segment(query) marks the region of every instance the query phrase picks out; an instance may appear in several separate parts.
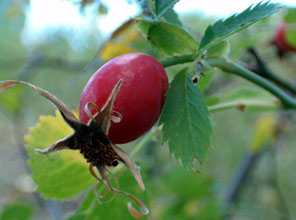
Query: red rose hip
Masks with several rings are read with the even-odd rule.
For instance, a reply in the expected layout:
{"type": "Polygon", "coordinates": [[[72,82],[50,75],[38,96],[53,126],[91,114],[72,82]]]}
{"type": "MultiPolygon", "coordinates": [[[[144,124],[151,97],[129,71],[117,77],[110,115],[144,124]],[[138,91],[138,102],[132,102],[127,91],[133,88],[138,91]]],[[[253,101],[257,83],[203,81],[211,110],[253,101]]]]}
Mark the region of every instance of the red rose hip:
{"type": "MultiPolygon", "coordinates": [[[[108,135],[109,139],[115,144],[126,143],[134,140],[145,133],[155,124],[161,112],[165,98],[165,94],[168,88],[168,79],[164,68],[157,60],[150,56],[144,54],[132,53],[117,57],[108,62],[99,69],[90,79],[83,90],[80,101],[80,121],[87,123],[89,118],[83,109],[88,102],[94,102],[99,108],[103,107],[116,83],[122,78],[123,81],[114,103],[113,111],[119,112],[122,116],[122,120],[118,123],[112,123],[108,135]]],[[[91,109],[93,115],[95,110],[91,109]]]]}
{"type": "Polygon", "coordinates": [[[274,42],[273,42],[277,47],[279,51],[283,53],[288,52],[296,52],[296,47],[292,45],[288,42],[287,35],[289,27],[288,28],[289,24],[284,21],[281,21],[278,25],[275,31],[274,42]]]}

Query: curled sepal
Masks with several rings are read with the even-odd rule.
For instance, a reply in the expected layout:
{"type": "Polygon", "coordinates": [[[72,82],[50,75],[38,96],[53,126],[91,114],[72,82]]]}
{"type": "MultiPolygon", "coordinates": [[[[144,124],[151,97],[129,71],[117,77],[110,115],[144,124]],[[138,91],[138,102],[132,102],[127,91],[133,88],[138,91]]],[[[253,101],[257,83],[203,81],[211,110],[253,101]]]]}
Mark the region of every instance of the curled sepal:
{"type": "Polygon", "coordinates": [[[142,218],[147,215],[149,214],[149,209],[145,206],[146,205],[139,200],[139,199],[132,195],[126,192],[120,191],[116,192],[127,196],[133,200],[137,205],[141,211],[139,212],[132,206],[131,202],[129,202],[127,203],[127,207],[132,216],[138,219],[142,218]]]}
{"type": "Polygon", "coordinates": [[[98,106],[94,103],[93,102],[89,102],[84,106],[84,110],[87,115],[88,115],[89,119],[88,124],[92,123],[90,122],[95,122],[95,120],[90,110],[90,108],[92,108],[96,110],[96,112],[100,112],[100,110],[98,106]]]}
{"type": "Polygon", "coordinates": [[[97,112],[94,116],[95,122],[90,122],[92,123],[96,123],[101,126],[101,128],[105,135],[108,135],[110,126],[111,124],[112,117],[113,107],[114,102],[123,80],[121,78],[114,87],[112,91],[110,97],[109,95],[108,99],[102,108],[101,111],[97,112]]]}
{"type": "Polygon", "coordinates": [[[66,149],[69,149],[69,144],[68,144],[70,139],[72,139],[73,135],[69,135],[62,139],[57,141],[56,143],[52,145],[45,149],[35,149],[35,152],[48,155],[50,153],[66,149]]]}
{"type": "Polygon", "coordinates": [[[114,111],[113,110],[113,114],[111,118],[111,121],[115,123],[119,123],[122,119],[122,114],[118,113],[120,112],[114,111]]]}
{"type": "MultiPolygon", "coordinates": [[[[134,201],[140,210],[140,212],[135,209],[130,202],[127,203],[127,207],[129,211],[132,216],[138,219],[142,218],[147,215],[149,214],[149,209],[145,206],[146,205],[137,198],[129,193],[122,191],[119,190],[119,187],[118,182],[116,178],[109,170],[104,167],[99,167],[98,169],[103,181],[108,189],[116,194],[122,194],[126,196],[127,196],[134,201]],[[107,171],[112,177],[115,180],[116,186],[115,190],[111,185],[108,179],[105,171],[107,171]]],[[[111,200],[113,200],[114,197],[113,196],[111,200]]]]}
{"type": "MultiPolygon", "coordinates": [[[[116,197],[117,193],[114,193],[111,199],[107,201],[102,202],[101,199],[106,198],[109,194],[111,185],[107,185],[106,180],[108,181],[108,180],[105,175],[101,177],[104,179],[99,178],[94,169],[94,166],[91,162],[89,169],[90,173],[99,181],[95,184],[94,189],[94,193],[96,197],[96,199],[99,204],[108,203],[110,202],[116,197]],[[106,187],[106,191],[104,195],[99,195],[97,192],[98,185],[101,183],[104,184],[106,187]]],[[[116,188],[120,187],[119,186],[117,179],[115,177],[116,188]]]]}
{"type": "Polygon", "coordinates": [[[0,93],[5,91],[10,88],[18,84],[22,84],[26,85],[30,87],[36,92],[46,98],[54,104],[60,111],[64,119],[71,127],[75,129],[76,128],[80,125],[82,124],[74,115],[63,102],[53,95],[46,91],[34,85],[27,82],[15,80],[6,80],[8,81],[4,81],[0,82],[0,93]]]}
{"type": "MultiPolygon", "coordinates": [[[[92,122],[96,123],[96,121],[94,117],[95,114],[95,116],[100,113],[100,109],[99,108],[96,104],[92,102],[89,102],[85,105],[84,110],[86,114],[87,114],[89,118],[88,125],[92,123],[92,122]],[[90,110],[90,108],[91,108],[95,109],[96,113],[93,115],[90,110]]],[[[115,123],[118,123],[122,120],[122,116],[119,112],[115,111],[112,110],[111,121],[115,123]]]]}
{"type": "Polygon", "coordinates": [[[124,164],[126,165],[133,175],[140,187],[144,192],[145,189],[144,183],[143,181],[140,173],[135,163],[134,162],[127,153],[126,153],[119,147],[115,145],[111,144],[112,148],[118,155],[121,159],[124,164]]]}

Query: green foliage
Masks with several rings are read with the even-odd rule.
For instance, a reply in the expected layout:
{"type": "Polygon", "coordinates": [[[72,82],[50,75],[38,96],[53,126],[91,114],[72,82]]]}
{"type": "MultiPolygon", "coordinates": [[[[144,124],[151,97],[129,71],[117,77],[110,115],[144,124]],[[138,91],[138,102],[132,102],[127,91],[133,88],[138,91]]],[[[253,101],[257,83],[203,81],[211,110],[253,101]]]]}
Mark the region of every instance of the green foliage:
{"type": "Polygon", "coordinates": [[[67,126],[58,112],[56,110],[56,116],[39,116],[40,122],[35,127],[30,129],[30,134],[25,136],[26,144],[26,148],[30,157],[28,163],[32,171],[32,178],[38,185],[36,190],[41,193],[42,196],[46,198],[61,199],[66,199],[74,196],[81,192],[95,182],[95,178],[89,173],[88,165],[82,155],[77,151],[66,150],[59,152],[50,154],[49,157],[34,152],[36,148],[44,149],[55,143],[58,140],[72,133],[72,129],[67,126]],[[52,157],[54,161],[50,160],[52,157]]]}
{"type": "MultiPolygon", "coordinates": [[[[234,165],[239,159],[249,138],[248,133],[253,126],[251,116],[238,112],[215,114],[215,133],[220,134],[215,137],[215,150],[207,162],[207,166],[202,175],[186,171],[181,167],[171,167],[165,150],[159,147],[158,142],[150,141],[142,152],[146,164],[150,166],[148,188],[146,192],[141,192],[134,179],[128,172],[118,173],[120,189],[140,197],[145,204],[149,204],[148,196],[152,197],[150,219],[199,219],[206,220],[221,219],[223,215],[219,198],[228,182],[234,165]],[[213,174],[223,182],[220,186],[209,176],[213,174]],[[155,184],[150,189],[149,184],[155,184]]],[[[208,28],[200,46],[198,41],[186,31],[173,8],[177,0],[151,0],[154,20],[138,20],[138,27],[148,39],[145,43],[132,27],[127,32],[123,31],[109,46],[106,54],[114,56],[119,52],[134,52],[134,41],[140,45],[146,45],[150,42],[153,46],[166,55],[180,55],[206,51],[202,59],[228,56],[229,46],[225,39],[270,15],[280,8],[278,4],[261,3],[225,20],[221,20],[208,28]]],[[[163,125],[163,139],[169,143],[170,151],[188,168],[195,157],[201,162],[205,162],[210,144],[211,129],[207,109],[203,102],[201,92],[205,91],[212,81],[215,69],[207,68],[206,60],[200,59],[203,64],[202,70],[207,76],[201,76],[197,86],[191,82],[191,72],[185,69],[179,72],[180,66],[171,67],[178,73],[172,82],[160,121],[163,125]]],[[[63,151],[49,155],[54,161],[49,160],[46,156],[34,153],[35,148],[46,148],[59,139],[71,133],[71,129],[66,126],[61,117],[41,116],[40,121],[26,137],[26,148],[30,157],[29,164],[33,172],[32,177],[38,185],[36,190],[46,198],[67,199],[76,195],[90,186],[96,181],[88,171],[88,165],[78,151],[63,151]]],[[[69,86],[63,83],[82,70],[95,53],[99,45],[96,37],[92,44],[88,38],[82,41],[92,51],[72,50],[65,41],[55,40],[53,44],[44,44],[41,49],[36,47],[34,53],[41,52],[46,62],[36,64],[30,71],[38,73],[32,80],[58,93],[60,98],[75,106],[79,97],[77,85],[69,86]],[[62,62],[47,62],[45,57],[56,58],[62,62]],[[81,69],[72,66],[71,62],[80,63],[81,69]],[[53,79],[58,79],[57,84],[48,83],[53,79]],[[79,54],[78,59],[73,59],[74,54],[79,54]],[[45,64],[49,71],[41,69],[45,64]],[[61,75],[66,71],[68,75],[61,75]]],[[[240,89],[225,96],[225,91],[234,90],[232,82],[225,86],[221,78],[217,88],[211,88],[209,96],[219,88],[219,96],[212,96],[205,101],[211,111],[234,108],[251,112],[273,111],[282,108],[278,100],[268,93],[258,89],[240,89]]],[[[23,50],[19,35],[23,29],[22,25],[15,25],[15,20],[2,19],[3,36],[0,36],[0,43],[3,52],[1,57],[2,78],[13,77],[27,62],[28,51],[23,50]]],[[[110,219],[133,219],[126,208],[127,198],[119,194],[111,203],[98,205],[93,190],[90,190],[74,216],[68,219],[73,220],[110,219]]],[[[254,28],[239,35],[235,47],[231,38],[232,54],[236,58],[248,46],[267,41],[270,31],[266,24],[261,23],[254,28]],[[232,52],[239,49],[239,53],[232,52]],[[260,31],[256,30],[260,25],[260,31]]],[[[20,106],[19,102],[22,97],[22,87],[12,89],[9,96],[3,95],[0,101],[1,108],[13,112],[24,109],[29,120],[39,112],[47,109],[46,105],[33,101],[31,106],[20,106]]],[[[252,150],[257,151],[263,144],[270,143],[275,121],[274,115],[260,123],[251,144],[252,150]]],[[[0,220],[25,219],[32,219],[32,213],[21,206],[5,208],[0,216],[0,220]]],[[[186,15],[191,23],[186,25],[195,33],[203,33],[205,23],[209,23],[208,19],[186,15]]],[[[291,137],[292,147],[283,149],[279,156],[284,158],[287,162],[293,161],[293,157],[283,157],[282,152],[290,156],[294,146],[291,137]]],[[[159,59],[158,55],[145,47],[140,46],[138,52],[149,53],[159,59]]],[[[287,37],[289,42],[296,41],[295,32],[288,32],[287,37]]],[[[291,187],[281,187],[288,192],[295,188],[292,180],[291,187]]],[[[291,22],[294,15],[290,14],[287,19],[291,22]]],[[[99,13],[105,13],[106,8],[102,7],[99,13]]],[[[256,199],[256,206],[260,206],[260,200],[256,199]]],[[[0,17],[4,17],[6,13],[0,10],[2,14],[0,17]]],[[[2,141],[6,141],[7,137],[0,137],[2,141]]],[[[294,204],[292,196],[288,201],[294,204]]],[[[289,30],[293,30],[294,26],[290,25],[289,30]]],[[[2,129],[8,131],[9,126],[2,129]]],[[[243,209],[247,206],[239,204],[243,209]]],[[[291,215],[295,214],[291,208],[291,215]]],[[[280,69],[287,70],[286,66],[280,69]]],[[[95,37],[100,36],[94,32],[95,37]]],[[[193,61],[190,66],[195,66],[193,61]]],[[[132,142],[129,146],[134,147],[132,142]]],[[[277,198],[272,200],[278,202],[277,198]]]]}
{"type": "Polygon", "coordinates": [[[212,132],[207,109],[203,101],[202,95],[198,89],[192,82],[191,76],[186,68],[180,71],[171,84],[164,107],[160,122],[163,126],[163,140],[168,141],[171,153],[175,154],[176,159],[180,159],[185,167],[190,167],[193,159],[197,157],[201,164],[206,160],[208,149],[210,146],[210,136],[212,132]]]}
{"type": "MultiPolygon", "coordinates": [[[[112,202],[99,205],[95,197],[93,190],[90,190],[81,204],[75,215],[71,216],[68,220],[81,220],[114,219],[125,219],[129,220],[129,219],[133,220],[134,219],[128,211],[126,205],[130,200],[125,196],[118,194],[112,202]]],[[[128,192],[134,195],[147,205],[149,203],[149,199],[148,195],[149,193],[147,188],[144,193],[137,184],[133,177],[130,173],[126,172],[121,172],[118,176],[118,181],[120,185],[120,189],[124,191],[128,192]]],[[[145,172],[141,171],[145,181],[145,172]]]]}
{"type": "Polygon", "coordinates": [[[23,96],[24,91],[22,87],[18,87],[10,91],[9,97],[8,95],[4,95],[0,96],[0,105],[2,110],[6,110],[8,112],[12,114],[17,114],[21,109],[21,103],[20,105],[22,94],[23,96]]]}
{"type": "Polygon", "coordinates": [[[283,19],[286,21],[284,22],[291,23],[295,23],[296,21],[296,8],[288,8],[287,12],[286,13],[283,17],[283,19]]]}
{"type": "Polygon", "coordinates": [[[223,41],[220,42],[213,46],[208,49],[206,54],[207,58],[211,58],[226,57],[229,53],[230,49],[230,45],[228,41],[223,40],[223,41]]]}
{"type": "Polygon", "coordinates": [[[198,175],[192,171],[186,172],[183,168],[179,167],[173,167],[167,172],[163,175],[162,180],[163,181],[161,185],[157,190],[163,195],[165,195],[169,198],[174,198],[172,202],[167,202],[162,211],[160,219],[175,219],[190,220],[194,219],[209,220],[216,220],[221,219],[222,209],[222,205],[218,197],[216,190],[217,184],[212,178],[206,177],[203,175],[198,175]]]}
{"type": "Polygon", "coordinates": [[[167,11],[163,16],[167,22],[173,24],[182,26],[182,23],[179,18],[177,12],[176,14],[175,10],[171,9],[167,11]]]}
{"type": "Polygon", "coordinates": [[[277,110],[281,108],[281,106],[278,99],[275,98],[275,97],[263,90],[255,88],[241,88],[227,95],[225,95],[218,100],[218,102],[210,103],[206,102],[210,106],[208,110],[213,111],[229,108],[231,107],[240,109],[241,110],[251,113],[264,112],[268,112],[277,110]]]}
{"type": "Polygon", "coordinates": [[[261,2],[254,6],[251,6],[241,13],[239,14],[235,14],[228,18],[224,20],[223,19],[219,20],[215,23],[207,28],[199,46],[198,51],[199,53],[207,49],[223,40],[232,35],[247,28],[251,25],[263,19],[264,18],[269,16],[276,12],[281,8],[279,4],[274,4],[269,2],[263,3],[261,2]]]}
{"type": "Polygon", "coordinates": [[[204,75],[205,76],[201,75],[199,80],[198,83],[199,90],[202,92],[207,89],[210,85],[212,81],[214,74],[214,69],[210,67],[204,66],[202,66],[201,70],[204,75]]]}
{"type": "Polygon", "coordinates": [[[157,17],[158,18],[164,14],[169,10],[173,8],[173,6],[180,0],[155,0],[155,13],[157,17]]]}
{"type": "Polygon", "coordinates": [[[286,36],[285,36],[288,43],[290,45],[295,48],[296,46],[296,20],[295,23],[291,24],[288,24],[288,27],[286,31],[286,36]]]}
{"type": "Polygon", "coordinates": [[[284,21],[287,23],[287,27],[286,34],[285,36],[288,43],[290,45],[293,47],[296,47],[296,8],[288,8],[287,12],[286,13],[283,17],[284,21]]]}
{"type": "Polygon", "coordinates": [[[4,208],[2,212],[1,214],[0,212],[0,220],[31,220],[34,213],[33,207],[27,204],[23,204],[19,203],[21,204],[12,204],[5,207],[4,208]]]}
{"type": "Polygon", "coordinates": [[[156,48],[169,55],[180,54],[185,54],[195,52],[198,47],[199,43],[193,36],[182,27],[180,26],[163,22],[155,22],[147,20],[138,20],[138,27],[141,31],[147,38],[156,48]]]}

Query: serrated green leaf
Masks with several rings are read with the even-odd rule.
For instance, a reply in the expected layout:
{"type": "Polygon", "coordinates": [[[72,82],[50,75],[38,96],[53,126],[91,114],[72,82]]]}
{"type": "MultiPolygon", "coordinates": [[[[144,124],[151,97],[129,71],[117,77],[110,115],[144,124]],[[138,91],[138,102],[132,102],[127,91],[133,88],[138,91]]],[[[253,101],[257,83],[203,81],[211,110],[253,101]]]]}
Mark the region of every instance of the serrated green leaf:
{"type": "Polygon", "coordinates": [[[26,145],[25,146],[28,152],[30,159],[28,163],[32,171],[32,178],[38,185],[36,190],[41,193],[42,196],[46,198],[61,199],[66,199],[74,196],[83,191],[96,181],[94,177],[89,173],[88,166],[89,166],[83,156],[78,151],[70,150],[66,150],[59,152],[50,154],[48,157],[44,155],[35,153],[35,148],[45,149],[60,139],[72,133],[72,129],[67,126],[58,112],[57,110],[55,116],[39,116],[40,122],[35,127],[30,129],[30,134],[25,136],[26,145]],[[55,158],[53,161],[48,158],[55,158]]]}
{"type": "Polygon", "coordinates": [[[173,8],[173,6],[180,0],[155,0],[155,11],[157,18],[158,18],[168,11],[169,10],[173,8]]]}
{"type": "Polygon", "coordinates": [[[180,159],[185,167],[191,167],[192,160],[197,157],[202,164],[205,161],[210,143],[210,137],[212,132],[210,122],[208,116],[208,109],[203,101],[202,94],[192,81],[190,74],[188,74],[188,70],[186,68],[178,73],[171,84],[164,107],[160,122],[163,126],[163,140],[168,141],[171,153],[175,154],[176,159],[180,159]]]}
{"type": "MultiPolygon", "coordinates": [[[[130,200],[126,197],[119,194],[116,196],[114,200],[110,203],[103,204],[99,205],[96,200],[93,190],[90,190],[81,204],[80,207],[76,213],[67,220],[86,220],[109,219],[114,219],[135,220],[128,211],[126,205],[130,200]]],[[[148,191],[143,192],[138,186],[132,175],[126,172],[123,172],[118,175],[118,180],[120,184],[120,189],[124,191],[128,192],[134,195],[147,205],[149,202],[148,191]]],[[[141,171],[145,180],[145,172],[141,171]]],[[[147,219],[146,217],[142,219],[147,219]]]]}
{"type": "Polygon", "coordinates": [[[163,22],[155,22],[147,20],[137,20],[137,26],[152,44],[157,48],[163,52],[169,55],[180,54],[186,54],[190,53],[195,52],[199,45],[199,42],[182,27],[180,26],[163,22]]]}
{"type": "Polygon", "coordinates": [[[178,14],[174,11],[176,10],[171,9],[167,11],[163,16],[167,22],[171,23],[172,24],[180,25],[181,27],[182,23],[179,19],[178,14]]]}
{"type": "Polygon", "coordinates": [[[239,14],[235,14],[228,18],[224,20],[224,19],[219,20],[212,25],[208,26],[202,39],[198,51],[199,53],[218,43],[223,40],[232,35],[247,28],[251,25],[263,19],[264,18],[269,16],[278,11],[282,7],[278,4],[274,4],[269,2],[263,3],[261,2],[254,6],[255,7],[251,6],[241,13],[239,14]]]}
{"type": "Polygon", "coordinates": [[[207,58],[213,58],[226,57],[229,53],[230,49],[230,45],[228,41],[226,40],[224,40],[209,48],[206,53],[207,58]]]}

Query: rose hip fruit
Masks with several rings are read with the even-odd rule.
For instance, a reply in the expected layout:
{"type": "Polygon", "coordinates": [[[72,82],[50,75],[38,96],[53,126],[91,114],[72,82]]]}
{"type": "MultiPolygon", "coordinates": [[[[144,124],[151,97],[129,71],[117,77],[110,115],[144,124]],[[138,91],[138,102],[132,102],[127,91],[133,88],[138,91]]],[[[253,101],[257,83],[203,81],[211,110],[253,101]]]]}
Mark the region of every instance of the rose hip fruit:
{"type": "Polygon", "coordinates": [[[284,54],[286,52],[296,52],[296,47],[290,44],[287,39],[288,24],[284,21],[281,21],[278,25],[275,31],[274,42],[273,42],[276,46],[280,52],[284,54]]]}
{"type": "MultiPolygon", "coordinates": [[[[122,78],[122,84],[115,100],[113,109],[114,113],[118,112],[122,116],[122,120],[118,123],[112,122],[109,132],[108,137],[114,144],[126,143],[134,140],[149,130],[156,122],[162,110],[165,99],[165,95],[168,89],[168,79],[164,67],[154,58],[145,54],[131,53],[114,58],[101,67],[90,79],[86,85],[81,95],[80,104],[80,120],[85,123],[90,119],[83,109],[88,102],[94,102],[100,109],[105,104],[112,90],[117,82],[122,78]]],[[[94,114],[96,111],[92,108],[90,113],[94,114]]]]}

